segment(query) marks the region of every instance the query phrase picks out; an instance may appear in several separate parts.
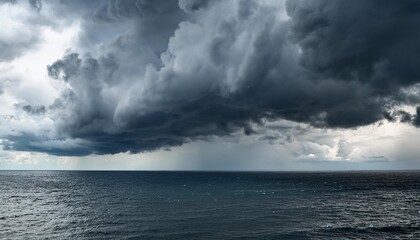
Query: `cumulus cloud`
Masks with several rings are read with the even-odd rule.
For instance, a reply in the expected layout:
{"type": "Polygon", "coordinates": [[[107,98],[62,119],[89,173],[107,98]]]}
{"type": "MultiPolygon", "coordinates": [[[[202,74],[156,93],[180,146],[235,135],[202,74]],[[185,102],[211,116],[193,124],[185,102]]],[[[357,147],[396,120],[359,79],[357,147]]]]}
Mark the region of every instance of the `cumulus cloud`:
{"type": "MultiPolygon", "coordinates": [[[[419,105],[419,99],[410,89],[420,81],[415,48],[419,47],[419,36],[416,32],[416,23],[420,16],[420,6],[416,1],[406,0],[393,2],[328,0],[258,1],[249,0],[225,1],[187,0],[173,1],[112,1],[28,1],[36,13],[48,9],[67,20],[78,19],[81,29],[77,44],[59,59],[44,68],[50,78],[64,86],[58,97],[51,105],[41,106],[31,104],[19,105],[20,109],[35,118],[43,117],[50,120],[53,130],[38,126],[36,133],[17,129],[2,137],[9,140],[6,149],[46,152],[57,155],[82,155],[148,151],[182,145],[189,142],[214,136],[227,137],[239,132],[245,135],[258,135],[261,141],[284,144],[294,142],[294,135],[302,134],[297,126],[272,129],[271,122],[282,119],[322,129],[351,128],[368,125],[383,120],[407,122],[419,126],[419,113],[414,115],[396,108],[401,105],[419,105]]],[[[331,148],[307,142],[300,153],[311,158],[313,153],[329,156],[332,152],[331,148]]],[[[345,159],[353,152],[344,140],[337,145],[338,156],[345,159]]]]}

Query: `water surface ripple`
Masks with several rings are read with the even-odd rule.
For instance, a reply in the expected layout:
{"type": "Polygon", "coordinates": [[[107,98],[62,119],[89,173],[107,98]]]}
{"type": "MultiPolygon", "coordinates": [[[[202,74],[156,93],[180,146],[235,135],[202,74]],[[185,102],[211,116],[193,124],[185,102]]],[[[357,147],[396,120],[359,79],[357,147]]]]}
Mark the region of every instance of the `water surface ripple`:
{"type": "Polygon", "coordinates": [[[420,239],[420,172],[347,172],[305,173],[235,173],[187,172],[77,172],[55,171],[0,171],[0,239],[338,239],[358,239],[362,238],[383,239],[420,239]]]}

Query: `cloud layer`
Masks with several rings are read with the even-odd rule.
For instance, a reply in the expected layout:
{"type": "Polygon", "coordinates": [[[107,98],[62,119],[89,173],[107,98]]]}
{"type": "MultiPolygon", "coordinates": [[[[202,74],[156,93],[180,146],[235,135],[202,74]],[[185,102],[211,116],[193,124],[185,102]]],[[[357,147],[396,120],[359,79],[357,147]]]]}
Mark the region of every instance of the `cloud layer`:
{"type": "MultiPolygon", "coordinates": [[[[417,30],[417,23],[420,19],[420,2],[413,0],[389,1],[302,0],[278,1],[255,1],[251,0],[223,1],[189,0],[171,1],[161,0],[112,1],[3,1],[1,8],[21,9],[17,5],[26,4],[27,15],[38,20],[19,22],[26,25],[60,29],[73,24],[77,20],[79,31],[74,45],[61,58],[51,62],[43,70],[55,88],[57,97],[47,105],[26,101],[15,102],[12,116],[1,121],[9,127],[1,133],[3,149],[10,150],[45,152],[55,155],[81,155],[129,152],[134,153],[168,148],[213,137],[227,137],[233,134],[260,135],[261,141],[292,142],[294,138],[285,130],[268,135],[262,130],[275,120],[283,119],[323,129],[336,128],[353,128],[372,124],[382,120],[397,121],[420,125],[419,112],[409,112],[401,106],[415,107],[419,104],[418,91],[420,73],[416,51],[420,46],[420,35],[417,30]],[[17,119],[36,122],[34,127],[22,127],[17,119]],[[60,17],[59,22],[53,20],[60,17]]],[[[17,32],[7,35],[0,33],[0,48],[9,49],[1,53],[0,60],[8,63],[33,48],[39,38],[36,29],[22,40],[17,32]]],[[[352,151],[343,140],[339,145],[339,155],[345,159],[352,151]]],[[[0,82],[0,92],[7,92],[6,81],[0,82]]]]}

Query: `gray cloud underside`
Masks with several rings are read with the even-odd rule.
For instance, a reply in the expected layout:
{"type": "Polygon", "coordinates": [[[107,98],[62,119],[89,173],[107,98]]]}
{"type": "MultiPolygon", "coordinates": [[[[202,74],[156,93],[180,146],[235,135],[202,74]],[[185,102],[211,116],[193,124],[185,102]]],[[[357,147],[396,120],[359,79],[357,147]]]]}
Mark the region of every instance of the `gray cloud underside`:
{"type": "MultiPolygon", "coordinates": [[[[323,128],[351,128],[371,124],[384,119],[420,125],[419,110],[414,115],[394,108],[405,103],[414,106],[419,104],[418,96],[405,91],[418,86],[420,74],[418,55],[420,48],[420,33],[417,27],[420,17],[420,1],[412,0],[387,1],[379,0],[350,1],[344,0],[287,0],[286,9],[288,17],[281,15],[284,5],[279,1],[277,7],[266,6],[259,1],[207,1],[203,0],[157,1],[88,1],[70,1],[50,2],[52,8],[70,18],[79,17],[82,21],[78,52],[71,52],[47,67],[49,76],[70,86],[51,106],[18,106],[26,112],[37,116],[44,115],[54,120],[57,135],[20,133],[6,137],[9,141],[3,144],[6,149],[48,152],[55,155],[82,155],[148,151],[181,145],[187,142],[212,136],[226,136],[239,131],[254,135],[253,125],[264,125],[265,121],[284,119],[306,123],[323,128]],[[55,141],[64,142],[75,139],[75,144],[49,144],[55,141]]],[[[260,139],[270,140],[279,136],[265,136],[260,139]]],[[[347,151],[343,144],[340,154],[345,156],[347,151]]],[[[32,0],[37,5],[42,12],[42,3],[32,0]]]]}

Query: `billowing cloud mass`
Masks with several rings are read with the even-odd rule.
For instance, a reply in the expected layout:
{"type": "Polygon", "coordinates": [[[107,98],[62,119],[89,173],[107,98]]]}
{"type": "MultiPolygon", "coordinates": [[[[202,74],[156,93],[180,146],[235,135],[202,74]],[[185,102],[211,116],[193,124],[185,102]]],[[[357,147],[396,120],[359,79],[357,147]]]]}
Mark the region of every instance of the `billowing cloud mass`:
{"type": "MultiPolygon", "coordinates": [[[[1,28],[9,22],[17,26],[0,33],[0,92],[13,106],[1,120],[1,144],[4,150],[43,152],[55,155],[69,155],[80,156],[94,154],[134,153],[169,148],[200,140],[205,141],[214,137],[224,138],[239,134],[258,136],[259,141],[267,141],[273,144],[288,144],[296,141],[296,136],[308,133],[299,124],[311,129],[349,129],[387,121],[420,126],[419,90],[420,76],[418,53],[420,49],[420,32],[417,27],[420,17],[420,0],[385,1],[381,0],[350,1],[346,0],[247,0],[223,1],[189,0],[170,1],[166,0],[52,1],[16,1],[1,1],[0,12],[12,11],[13,15],[0,18],[1,28]],[[70,27],[77,28],[77,33],[62,55],[42,67],[42,80],[51,90],[50,98],[37,101],[13,89],[28,76],[15,75],[10,64],[27,52],[34,51],[42,40],[42,29],[64,31],[70,27]],[[276,127],[275,121],[288,121],[293,125],[276,127]],[[14,15],[23,17],[21,22],[12,20],[14,15]]],[[[337,158],[346,159],[354,151],[348,142],[341,140],[337,144],[337,158]]],[[[323,151],[307,145],[294,155],[311,156],[312,152],[323,151]]]]}

